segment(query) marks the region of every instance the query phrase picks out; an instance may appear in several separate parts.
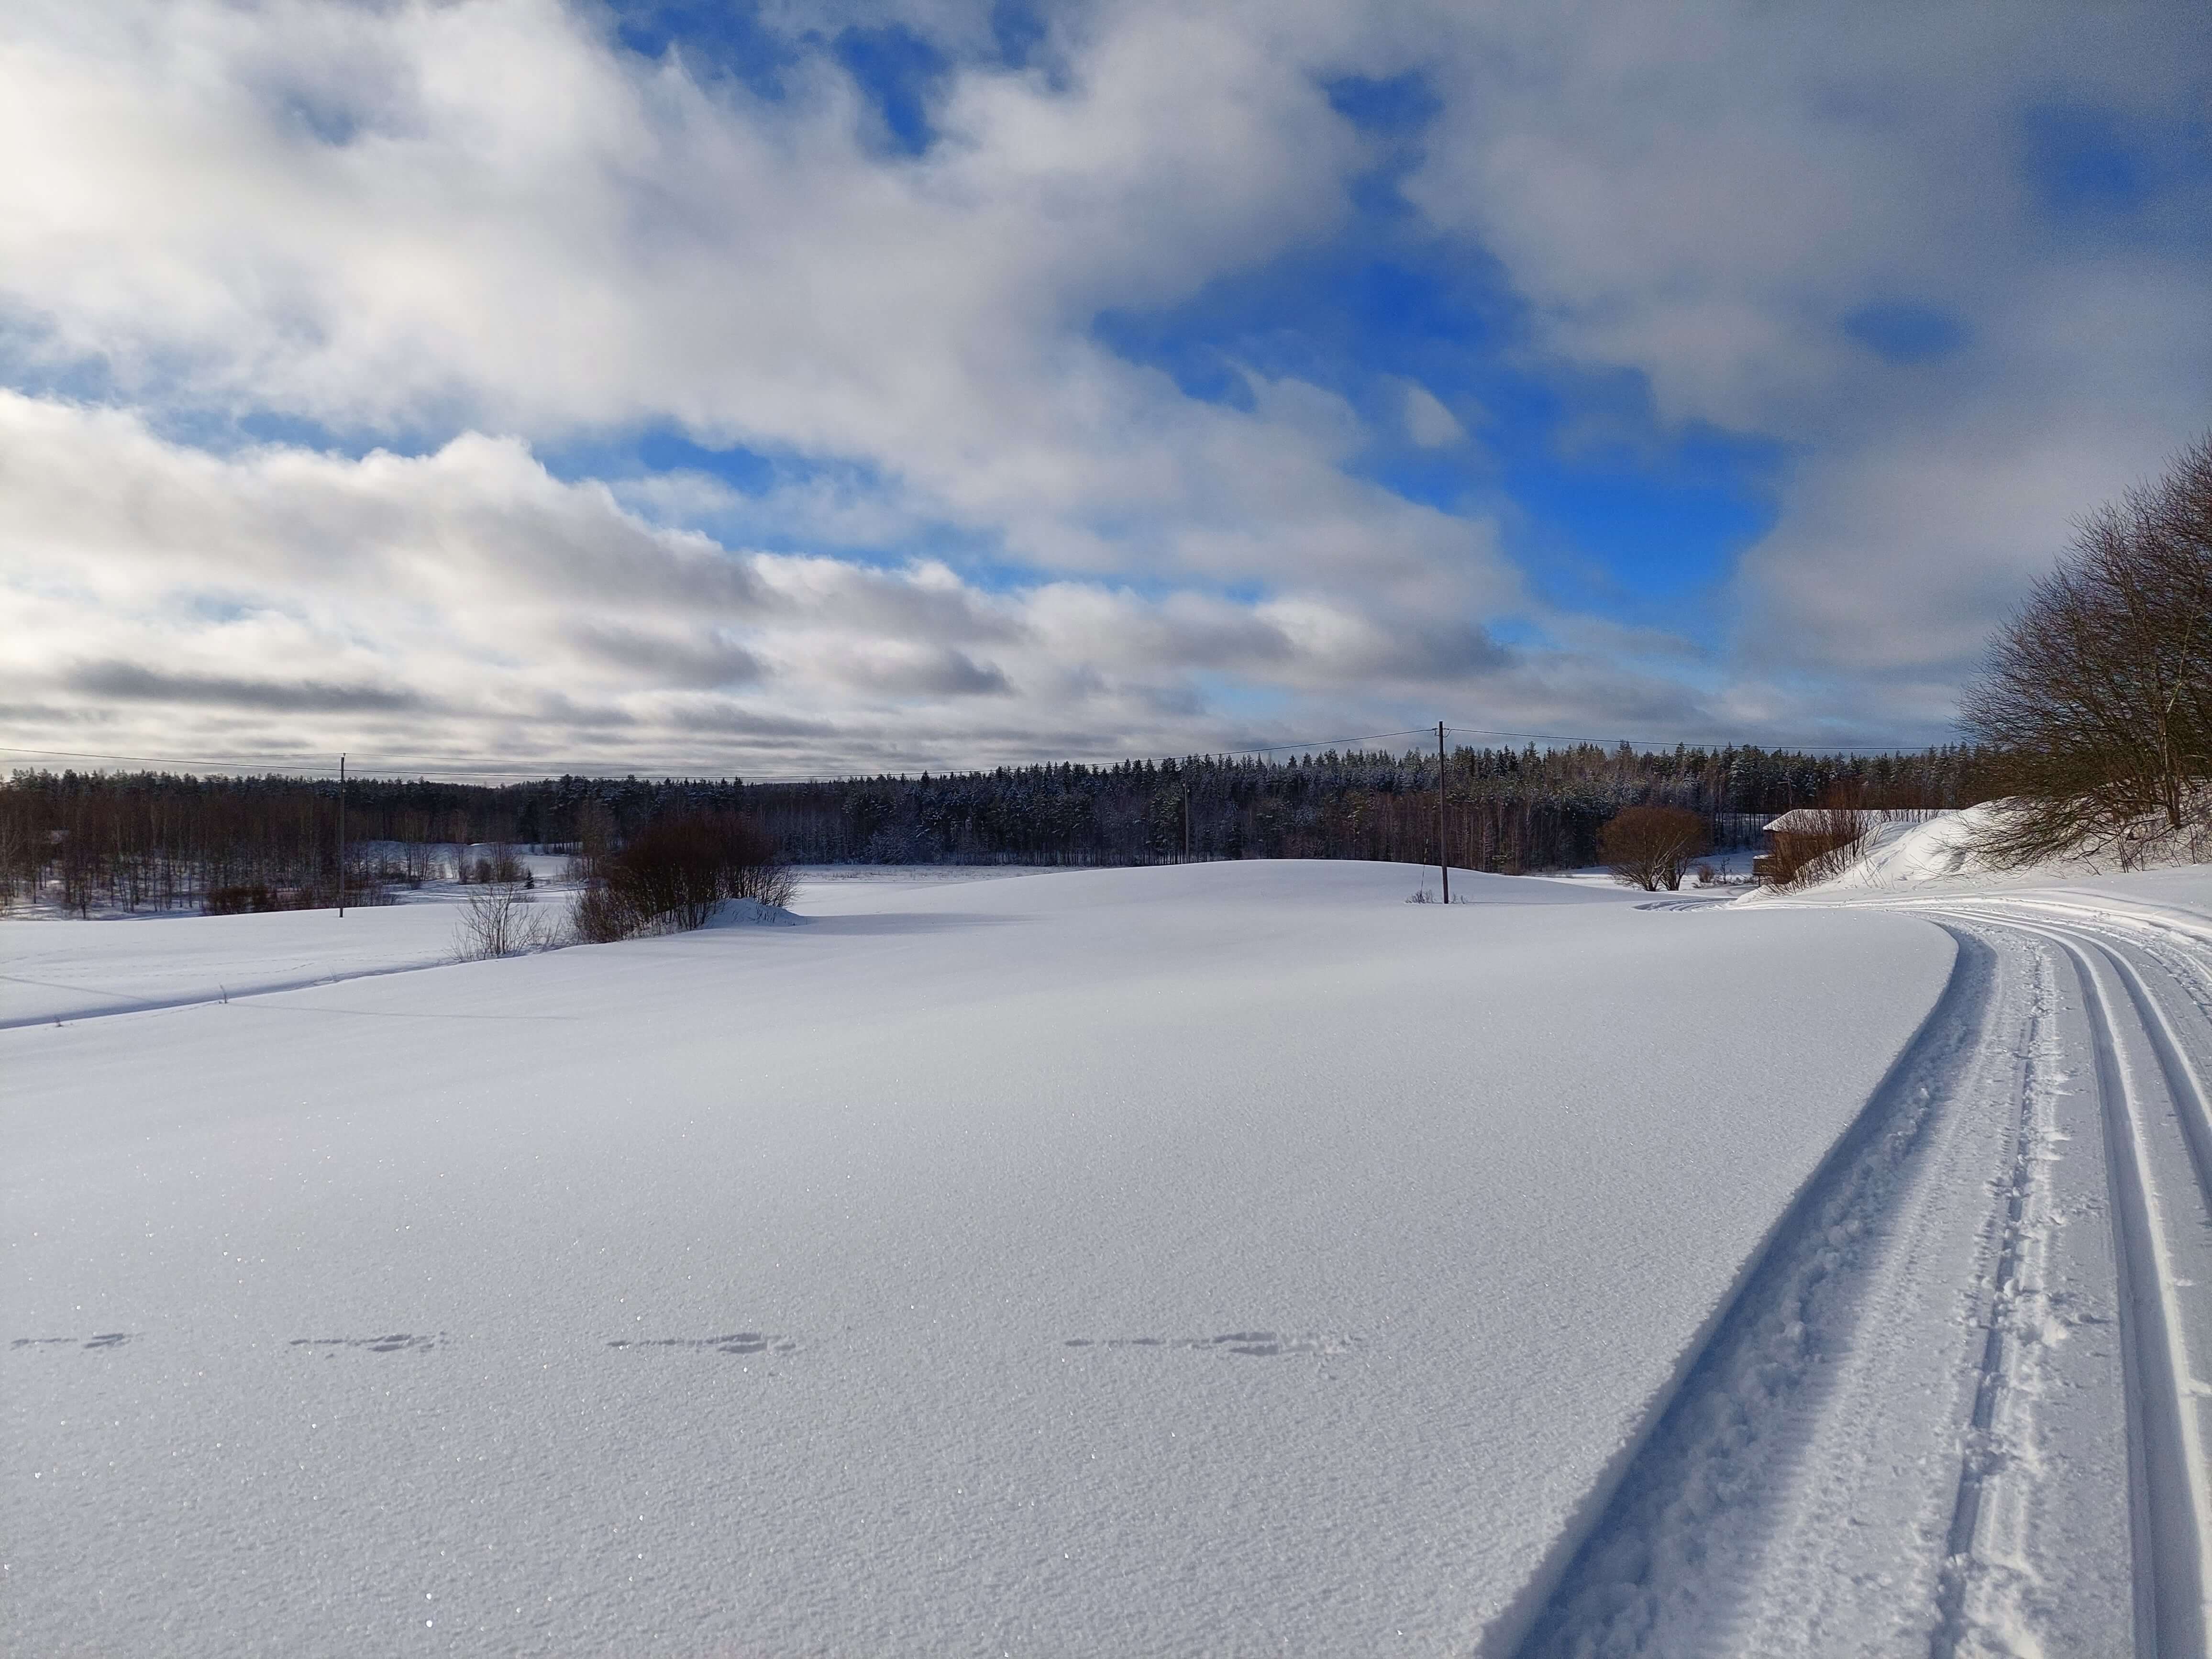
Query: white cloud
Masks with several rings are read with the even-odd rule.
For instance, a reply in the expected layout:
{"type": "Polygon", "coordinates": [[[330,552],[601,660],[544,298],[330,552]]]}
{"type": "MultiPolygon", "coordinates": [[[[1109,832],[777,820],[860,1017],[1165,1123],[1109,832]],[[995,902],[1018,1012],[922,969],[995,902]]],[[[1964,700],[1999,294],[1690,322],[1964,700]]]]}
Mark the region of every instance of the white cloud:
{"type": "Polygon", "coordinates": [[[1503,650],[1470,623],[1314,589],[1243,601],[1190,589],[1144,596],[1125,586],[1062,580],[994,592],[927,561],[890,570],[836,557],[744,552],[636,517],[600,484],[556,480],[517,442],[467,435],[419,459],[378,453],[358,459],[274,446],[222,458],[159,439],[128,414],[0,392],[0,628],[15,645],[0,667],[0,703],[21,747],[189,757],[347,750],[368,763],[423,768],[593,764],[785,774],[873,763],[908,767],[1123,752],[1185,752],[1285,733],[1280,724],[1238,724],[1210,711],[1200,677],[1226,674],[1280,699],[1284,720],[1361,721],[1382,730],[1463,698],[1533,717],[1590,717],[1636,682],[1570,655],[1533,659],[1503,650]]]}
{"type": "Polygon", "coordinates": [[[1662,416],[1778,441],[1790,452],[1774,531],[1748,556],[1736,586],[1747,706],[1773,707],[1768,672],[1826,672],[1826,703],[1889,729],[1944,720],[1991,626],[2059,549],[2072,518],[2148,471],[2206,424],[2212,363],[2212,282],[2200,228],[2212,214],[2212,182],[2197,171],[2141,223],[2070,233],[2055,225],[2024,169],[2029,114],[2043,104],[2106,110],[2125,120],[2200,122],[2212,18],[2197,5],[2149,5],[2121,14],[2073,6],[1777,9],[1735,0],[1658,8],[1604,0],[1565,15],[1522,7],[1488,12],[1456,38],[1455,87],[1408,193],[1432,222],[1480,240],[1528,299],[1543,348],[1585,366],[1641,371],[1662,416]],[[1960,319],[1962,347],[1938,363],[1893,364],[1848,336],[1844,323],[1862,306],[1898,300],[1942,309],[1960,319]]]}
{"type": "Polygon", "coordinates": [[[1467,434],[1462,424],[1449,409],[1425,386],[1411,381],[1405,383],[1405,423],[1407,434],[1416,445],[1429,448],[1442,448],[1462,441],[1467,434]]]}
{"type": "MultiPolygon", "coordinates": [[[[418,755],[427,730],[452,754],[754,757],[763,765],[1214,743],[1204,676],[1227,675],[1329,726],[1478,687],[1500,721],[1765,728],[1833,716],[1930,728],[1983,633],[2081,511],[2203,422],[2212,274],[2182,233],[2057,239],[2021,182],[2020,119],[2037,100],[2168,112],[2202,86],[2202,11],[2147,5],[2130,27],[2076,7],[1777,9],[1747,0],[1572,7],[1107,3],[1054,24],[1059,76],[965,65],[944,82],[925,157],[881,155],[854,88],[819,53],[798,59],[777,101],[732,78],[618,51],[598,9],[549,0],[337,5],[310,0],[25,0],[1,21],[0,359],[15,383],[99,387],[107,410],[17,396],[0,405],[0,562],[15,731],[110,732],[141,745],[362,730],[418,755]],[[1372,149],[1328,105],[1330,76],[1425,71],[1443,106],[1405,191],[1430,234],[1501,268],[1537,331],[1523,368],[1638,372],[1667,422],[1708,422],[1784,447],[1778,522],[1735,581],[1736,660],[1696,665],[1533,602],[1487,524],[1409,501],[1359,476],[1369,434],[1346,399],[1299,380],[1250,376],[1247,409],[1196,401],[1092,339],[1099,310],[1155,307],[1341,230],[1372,149]],[[562,484],[534,456],[647,423],[775,457],[775,483],[744,495],[697,473],[562,484]],[[155,438],[199,416],[271,413],[436,451],[349,460],[280,447],[222,457],[155,438]],[[1899,367],[1848,337],[1844,319],[1883,300],[1954,312],[1966,343],[1944,362],[1899,367]],[[922,561],[888,572],[840,553],[950,544],[988,551],[1012,586],[922,561]],[[1566,647],[1505,656],[1481,630],[1516,613],[1566,647]],[[762,538],[822,556],[731,553],[762,538]]],[[[902,19],[948,40],[988,36],[981,7],[884,4],[773,13],[793,29],[902,19]]],[[[1443,450],[1467,435],[1451,407],[1410,380],[1394,416],[1414,444],[1443,450]]]]}
{"type": "Polygon", "coordinates": [[[477,424],[543,436],[670,418],[706,439],[870,463],[923,509],[1004,535],[1015,556],[1054,564],[1173,563],[1182,528],[1255,527],[1379,506],[1336,468],[1340,442],[1292,409],[1261,418],[1193,402],[1085,339],[1097,307],[1175,300],[1219,270],[1335,227],[1359,149],[1298,62],[1266,40],[1173,8],[1133,11],[1095,41],[1072,93],[1015,74],[964,75],[943,113],[948,136],[925,161],[890,164],[868,153],[853,90],[825,69],[799,72],[783,104],[611,51],[592,15],[542,0],[352,9],[288,0],[256,7],[163,3],[31,15],[0,61],[0,145],[42,164],[0,174],[0,282],[27,347],[53,362],[96,359],[139,397],[278,409],[349,429],[477,424]],[[1103,539],[1083,526],[1106,514],[1146,533],[1103,539]]]}

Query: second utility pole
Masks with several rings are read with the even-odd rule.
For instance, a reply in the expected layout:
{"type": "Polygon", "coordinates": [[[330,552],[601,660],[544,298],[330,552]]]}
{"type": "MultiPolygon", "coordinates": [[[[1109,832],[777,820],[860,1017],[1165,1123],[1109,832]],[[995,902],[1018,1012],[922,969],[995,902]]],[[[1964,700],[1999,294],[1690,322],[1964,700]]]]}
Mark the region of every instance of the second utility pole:
{"type": "Polygon", "coordinates": [[[1446,756],[1445,744],[1445,724],[1440,720],[1437,726],[1439,765],[1437,792],[1438,830],[1438,853],[1443,902],[1447,906],[1450,902],[1448,854],[1446,834],[1445,775],[1446,756]]]}

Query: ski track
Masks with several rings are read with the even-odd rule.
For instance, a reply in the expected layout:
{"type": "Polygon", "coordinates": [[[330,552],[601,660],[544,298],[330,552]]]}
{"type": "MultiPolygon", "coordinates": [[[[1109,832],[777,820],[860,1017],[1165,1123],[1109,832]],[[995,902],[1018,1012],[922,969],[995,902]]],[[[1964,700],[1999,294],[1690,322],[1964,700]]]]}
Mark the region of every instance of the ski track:
{"type": "Polygon", "coordinates": [[[432,958],[350,969],[318,970],[273,979],[244,981],[235,988],[225,983],[168,995],[139,996],[87,985],[68,984],[0,974],[0,981],[105,999],[116,1006],[86,1006],[30,1015],[0,1017],[0,1030],[79,1024],[91,1020],[217,1005],[236,1004],[289,993],[454,965],[462,959],[450,953],[432,958]]]}
{"type": "Polygon", "coordinates": [[[2196,1036],[2195,1053],[2206,1054],[2203,963],[2178,945],[2192,933],[2132,918],[2081,920],[2075,908],[2014,903],[1971,907],[1973,914],[2048,942],[2072,965],[2092,1030],[2112,1196],[2128,1417],[2136,1652],[2148,1656],[2203,1655],[2212,1629],[2206,1598],[2212,1589],[2212,1102],[2184,1028],[2196,1036]],[[2165,949],[2145,943],[2163,934],[2165,949]]]}
{"type": "Polygon", "coordinates": [[[1792,1208],[1513,1653],[1520,1659],[1793,1652],[1963,1656],[2134,1652],[2141,1659],[2206,1654],[2212,1626],[2212,934],[2187,918],[2060,896],[2010,896],[1905,903],[1952,933],[1960,950],[1951,985],[1861,1117],[1792,1208]]]}

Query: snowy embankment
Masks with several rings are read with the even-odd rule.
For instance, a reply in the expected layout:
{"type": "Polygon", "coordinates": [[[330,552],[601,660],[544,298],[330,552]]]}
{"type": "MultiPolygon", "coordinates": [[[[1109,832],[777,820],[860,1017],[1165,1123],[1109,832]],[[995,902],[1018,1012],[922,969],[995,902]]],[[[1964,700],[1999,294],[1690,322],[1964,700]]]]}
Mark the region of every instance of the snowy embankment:
{"type": "MultiPolygon", "coordinates": [[[[1471,905],[1406,905],[1417,870],[1300,862],[1065,873],[970,884],[812,889],[804,926],[720,929],[0,1033],[8,1244],[3,1644],[8,1650],[193,1654],[1442,1651],[1501,1645],[1531,1616],[1783,1214],[1866,1107],[1952,974],[1952,939],[1901,915],[1640,908],[1633,894],[1457,875],[1471,905]]],[[[190,957],[196,929],[380,922],[406,911],[149,923],[190,957]]]]}
{"type": "Polygon", "coordinates": [[[1869,899],[1887,896],[1924,899],[2011,891],[2046,893],[2062,887],[2118,903],[2180,908],[2212,915],[2212,884],[2204,864],[2188,862],[2182,844],[2148,842],[2140,848],[2150,867],[2125,870],[2112,854],[2064,860],[2021,870],[1991,866],[1976,843],[1992,822],[1993,806],[1985,804],[1912,822],[1876,823],[1850,862],[1828,878],[1783,890],[1760,890],[1737,902],[1748,905],[1869,899]]]}

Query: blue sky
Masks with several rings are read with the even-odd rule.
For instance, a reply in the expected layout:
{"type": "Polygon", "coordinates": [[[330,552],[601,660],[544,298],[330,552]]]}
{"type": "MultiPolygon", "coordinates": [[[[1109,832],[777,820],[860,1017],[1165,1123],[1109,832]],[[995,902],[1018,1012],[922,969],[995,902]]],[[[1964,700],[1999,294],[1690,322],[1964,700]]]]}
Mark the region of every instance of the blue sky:
{"type": "Polygon", "coordinates": [[[0,198],[0,426],[17,464],[0,503],[0,618],[31,646],[0,672],[7,742],[153,752],[332,746],[446,770],[533,763],[794,773],[1228,747],[1452,718],[1512,728],[1788,743],[1940,742],[1986,637],[2090,508],[2212,424],[2212,158],[2202,8],[1965,7],[1783,16],[1757,4],[1599,5],[1573,18],[1504,7],[928,3],[336,5],[118,3],[96,15],[33,9],[0,26],[19,157],[0,198]]]}

